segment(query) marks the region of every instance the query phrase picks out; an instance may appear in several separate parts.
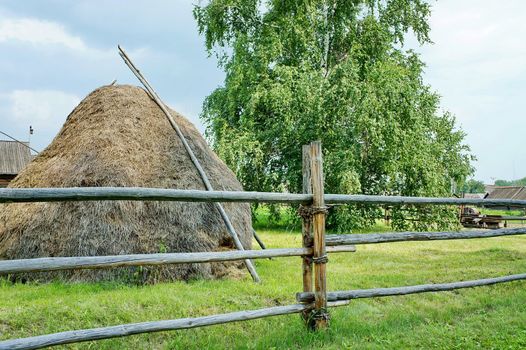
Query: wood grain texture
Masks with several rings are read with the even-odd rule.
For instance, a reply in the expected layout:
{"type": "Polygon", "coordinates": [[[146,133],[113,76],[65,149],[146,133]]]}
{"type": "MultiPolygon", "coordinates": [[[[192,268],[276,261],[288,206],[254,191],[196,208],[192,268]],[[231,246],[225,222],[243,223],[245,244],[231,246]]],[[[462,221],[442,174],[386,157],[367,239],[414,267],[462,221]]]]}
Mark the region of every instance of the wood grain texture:
{"type": "MultiPolygon", "coordinates": [[[[313,201],[312,206],[315,208],[322,208],[325,206],[324,195],[324,187],[323,164],[321,142],[311,142],[310,148],[311,180],[312,185],[313,201]]],[[[326,312],[327,307],[326,262],[314,263],[314,314],[321,315],[326,312]]],[[[325,238],[325,211],[318,211],[313,214],[312,224],[313,228],[313,259],[322,258],[326,256],[325,238]]],[[[315,320],[315,329],[323,329],[328,327],[327,319],[320,317],[315,320]]]]}
{"type": "Polygon", "coordinates": [[[330,204],[345,204],[354,203],[377,204],[402,204],[425,205],[433,204],[438,205],[461,205],[486,206],[493,206],[498,205],[512,207],[526,207],[526,200],[496,199],[481,199],[459,198],[417,197],[391,196],[365,195],[355,195],[333,194],[326,194],[325,197],[326,202],[330,204]]]}
{"type": "MultiPolygon", "coordinates": [[[[475,280],[438,284],[429,284],[410,286],[386,288],[380,288],[356,290],[330,292],[326,295],[329,301],[349,300],[361,298],[365,298],[393,296],[429,292],[436,292],[490,285],[515,281],[526,279],[526,274],[516,274],[507,276],[475,280]]],[[[314,293],[298,293],[295,298],[301,302],[312,302],[314,299],[314,293]]]]}
{"type": "MultiPolygon", "coordinates": [[[[81,188],[18,188],[0,189],[0,203],[31,202],[50,202],[103,200],[174,201],[203,202],[236,202],[269,203],[311,204],[314,197],[310,194],[301,194],[262,192],[186,190],[152,188],[120,187],[83,187],[81,188]]],[[[411,197],[356,195],[325,194],[324,199],[327,204],[365,203],[374,204],[403,204],[426,205],[434,204],[441,205],[457,205],[466,204],[482,206],[492,206],[497,205],[515,207],[526,207],[526,200],[517,200],[495,199],[487,200],[481,199],[418,197],[411,197]]]]}
{"type": "Polygon", "coordinates": [[[369,244],[395,242],[410,241],[421,241],[444,240],[464,239],[487,238],[503,236],[519,235],[526,234],[526,227],[520,228],[487,230],[467,231],[421,232],[407,232],[385,233],[355,234],[349,234],[327,235],[325,243],[329,246],[361,244],[369,244]]]}
{"type": "Polygon", "coordinates": [[[0,189],[0,203],[47,202],[86,201],[109,200],[165,201],[208,202],[244,202],[289,203],[311,203],[312,195],[280,193],[232,191],[214,191],[149,188],[127,187],[75,187],[73,188],[8,188],[0,189]]]}
{"type": "MultiPolygon", "coordinates": [[[[252,250],[236,251],[214,252],[180,253],[145,254],[102,256],[80,257],[60,257],[28,259],[8,260],[0,260],[0,275],[14,273],[51,271],[77,269],[94,269],[130,266],[161,265],[168,264],[201,263],[250,259],[261,259],[273,257],[284,257],[312,255],[312,248],[282,248],[280,249],[252,250]]],[[[345,252],[353,252],[357,249],[353,246],[339,246],[331,248],[327,251],[336,253],[345,252]]]]}
{"type": "Polygon", "coordinates": [[[127,336],[138,334],[173,330],[194,328],[219,324],[256,319],[266,317],[298,313],[304,310],[309,305],[301,304],[281,306],[248,311],[242,311],[216,315],[192,318],[136,323],[114,326],[99,328],[70,331],[26,338],[17,339],[0,342],[0,350],[38,349],[51,346],[95,340],[127,336]]]}
{"type": "MultiPolygon", "coordinates": [[[[302,185],[304,194],[312,194],[312,189],[310,163],[310,145],[303,145],[302,150],[302,176],[303,180],[302,185]]],[[[303,292],[313,292],[313,283],[312,279],[313,269],[311,257],[306,255],[302,260],[303,292]]],[[[312,217],[302,217],[302,246],[306,248],[312,245],[312,217]]]]}
{"type": "MultiPolygon", "coordinates": [[[[290,314],[299,313],[312,307],[310,304],[293,304],[295,305],[280,306],[248,311],[242,311],[201,317],[127,324],[107,327],[62,332],[58,333],[4,341],[0,341],[0,350],[21,350],[38,349],[52,346],[96,340],[128,336],[137,334],[184,329],[194,328],[262,318],[290,314]]],[[[338,307],[348,305],[349,301],[337,301],[328,303],[328,307],[338,307]]]]}
{"type": "Polygon", "coordinates": [[[253,236],[256,241],[262,250],[263,249],[267,249],[266,246],[255,230],[253,228],[252,233],[253,231],[253,236]]]}

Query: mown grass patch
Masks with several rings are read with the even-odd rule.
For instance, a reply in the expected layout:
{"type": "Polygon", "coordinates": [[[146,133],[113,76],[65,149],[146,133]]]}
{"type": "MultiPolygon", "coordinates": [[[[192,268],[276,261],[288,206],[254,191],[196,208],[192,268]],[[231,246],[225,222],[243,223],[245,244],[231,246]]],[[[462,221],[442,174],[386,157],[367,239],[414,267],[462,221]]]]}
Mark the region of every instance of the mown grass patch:
{"type": "MultiPolygon", "coordinates": [[[[424,348],[429,349],[520,349],[526,347],[526,294],[525,281],[458,291],[372,299],[355,300],[348,306],[331,310],[332,320],[329,331],[316,333],[306,331],[298,315],[284,316],[197,329],[149,334],[64,346],[68,349],[205,349],[228,348],[251,349],[318,349],[386,349],[424,348]]],[[[301,263],[299,258],[278,258],[271,260],[257,260],[256,265],[263,282],[255,285],[248,275],[238,280],[191,281],[143,286],[135,286],[112,283],[82,284],[10,284],[4,281],[0,285],[0,339],[4,339],[125,323],[199,316],[294,303],[294,294],[301,289],[301,263]]],[[[397,286],[474,279],[526,272],[526,237],[515,236],[488,239],[397,243],[359,246],[356,254],[331,254],[328,269],[328,287],[332,290],[397,286]]],[[[299,247],[302,236],[296,231],[260,230],[260,235],[269,247],[299,247]]]]}

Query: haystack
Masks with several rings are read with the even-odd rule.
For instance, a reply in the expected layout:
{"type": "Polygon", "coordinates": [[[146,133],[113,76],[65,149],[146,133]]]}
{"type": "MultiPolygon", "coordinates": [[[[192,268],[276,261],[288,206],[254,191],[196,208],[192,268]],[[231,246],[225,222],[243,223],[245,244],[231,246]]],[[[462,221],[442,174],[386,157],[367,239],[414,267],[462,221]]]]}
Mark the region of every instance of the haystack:
{"type": "MultiPolygon", "coordinates": [[[[102,186],[192,189],[205,189],[199,175],[166,117],[145,91],[137,87],[123,85],[101,87],[90,94],[75,108],[52,143],[31,162],[8,187],[16,188],[43,187],[98,187],[102,186]]],[[[90,256],[168,252],[198,252],[234,249],[233,243],[215,206],[211,203],[116,201],[8,204],[0,206],[0,259],[10,259],[69,256],[90,256]]],[[[219,277],[244,267],[238,263],[191,264],[154,267],[67,271],[24,275],[23,278],[36,278],[40,280],[61,279],[89,281],[115,279],[126,279],[143,282],[219,277]]],[[[196,128],[185,118],[176,112],[172,112],[183,133],[209,177],[215,190],[242,190],[242,186],[228,168],[208,146],[196,128]]],[[[226,203],[224,206],[246,250],[251,248],[251,212],[248,204],[226,203]]]]}

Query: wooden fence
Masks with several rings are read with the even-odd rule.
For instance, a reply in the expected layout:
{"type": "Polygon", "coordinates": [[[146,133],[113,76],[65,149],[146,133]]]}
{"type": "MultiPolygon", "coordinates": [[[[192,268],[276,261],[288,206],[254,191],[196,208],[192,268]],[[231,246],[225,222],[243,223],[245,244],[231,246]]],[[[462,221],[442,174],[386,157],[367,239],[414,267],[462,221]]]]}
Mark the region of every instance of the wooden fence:
{"type": "Polygon", "coordinates": [[[436,232],[410,232],[334,235],[325,235],[326,204],[351,204],[355,203],[374,204],[453,205],[467,204],[481,206],[494,205],[526,207],[526,200],[471,199],[325,194],[323,186],[323,169],[321,147],[319,141],[303,147],[303,194],[182,190],[142,188],[58,188],[0,189],[0,203],[109,200],[133,200],[205,202],[253,202],[301,204],[299,212],[302,218],[303,243],[301,248],[291,248],[256,250],[242,250],[222,252],[144,254],[106,256],[78,257],[62,257],[10,260],[0,261],[0,275],[14,273],[77,269],[89,269],[131,266],[210,262],[297,256],[302,256],[303,291],[296,295],[297,304],[193,318],[146,322],[64,332],[10,340],[0,341],[0,349],[35,349],[64,344],[126,336],[143,333],[192,328],[294,313],[302,313],[308,327],[315,330],[328,327],[328,308],[347,305],[352,299],[391,296],[427,292],[433,292],[480,286],[526,279],[526,273],[478,280],[448,283],[371,289],[328,292],[326,282],[327,253],[352,252],[356,250],[355,245],[395,242],[483,238],[526,234],[526,228],[502,229],[487,231],[436,232]]]}

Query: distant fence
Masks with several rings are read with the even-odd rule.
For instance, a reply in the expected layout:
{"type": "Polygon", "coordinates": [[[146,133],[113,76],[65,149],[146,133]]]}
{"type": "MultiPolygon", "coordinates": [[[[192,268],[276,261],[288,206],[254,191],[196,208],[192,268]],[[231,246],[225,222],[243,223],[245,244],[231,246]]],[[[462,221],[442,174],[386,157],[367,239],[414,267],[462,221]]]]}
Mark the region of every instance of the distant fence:
{"type": "Polygon", "coordinates": [[[301,204],[302,229],[303,243],[301,248],[290,248],[217,252],[145,254],[81,257],[56,257],[0,261],[0,275],[13,273],[79,269],[113,268],[112,267],[212,262],[279,257],[302,256],[303,292],[296,294],[298,304],[200,317],[137,323],[65,332],[4,341],[0,341],[0,349],[35,349],[64,344],[126,336],[143,333],[192,328],[301,312],[311,330],[328,327],[328,308],[345,305],[352,299],[378,297],[442,291],[480,286],[526,279],[526,273],[471,281],[371,289],[327,292],[326,273],[327,253],[355,252],[355,245],[408,241],[446,240],[480,238],[526,234],[526,228],[501,229],[489,231],[429,232],[410,232],[334,235],[325,235],[326,204],[344,204],[355,203],[378,204],[451,205],[466,204],[484,206],[526,207],[526,200],[473,199],[324,194],[321,145],[318,141],[303,147],[303,194],[255,192],[207,191],[140,188],[66,188],[0,189],[0,203],[119,200],[210,202],[246,202],[291,203],[301,204]]]}

